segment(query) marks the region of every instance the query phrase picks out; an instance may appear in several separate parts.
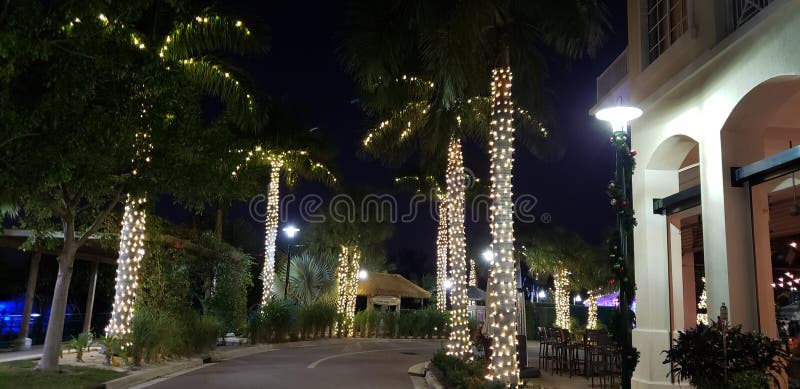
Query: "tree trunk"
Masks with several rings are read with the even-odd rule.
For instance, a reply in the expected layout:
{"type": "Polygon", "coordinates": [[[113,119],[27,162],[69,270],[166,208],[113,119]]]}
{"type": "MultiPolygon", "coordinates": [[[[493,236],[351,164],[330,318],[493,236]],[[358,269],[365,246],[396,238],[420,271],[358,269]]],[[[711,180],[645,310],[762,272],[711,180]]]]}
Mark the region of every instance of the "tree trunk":
{"type": "Polygon", "coordinates": [[[42,253],[36,249],[32,254],[28,280],[26,287],[25,301],[22,322],[20,326],[19,338],[22,342],[28,337],[33,304],[38,276],[39,267],[42,253]]]}
{"type": "Polygon", "coordinates": [[[221,205],[222,204],[218,204],[216,211],[215,229],[215,233],[217,240],[221,241],[223,240],[222,236],[223,222],[223,211],[221,205]]]}
{"type": "Polygon", "coordinates": [[[554,285],[555,289],[554,294],[555,316],[555,327],[565,329],[570,329],[570,313],[569,309],[570,305],[569,296],[569,284],[568,269],[559,269],[555,275],[554,273],[554,285]]]}
{"type": "Polygon", "coordinates": [[[467,357],[470,351],[470,341],[468,325],[467,272],[464,225],[465,191],[465,174],[460,140],[454,137],[450,141],[448,152],[448,161],[446,182],[447,186],[447,201],[449,248],[449,257],[451,261],[451,273],[452,283],[451,294],[450,337],[447,345],[448,354],[461,358],[467,357]]]}
{"type": "Polygon", "coordinates": [[[138,286],[138,274],[140,263],[145,253],[144,245],[146,216],[142,206],[144,198],[134,199],[129,196],[126,201],[122,224],[122,230],[120,236],[119,254],[117,262],[117,270],[115,284],[115,294],[111,317],[108,325],[105,330],[105,336],[127,336],[130,332],[130,325],[134,312],[134,303],[138,286]]]}
{"type": "Polygon", "coordinates": [[[278,161],[272,161],[271,168],[270,181],[268,185],[267,207],[266,211],[265,230],[265,258],[262,273],[263,286],[261,302],[261,307],[266,306],[272,296],[274,286],[276,241],[279,216],[279,201],[280,171],[282,167],[282,162],[278,161]]]}
{"type": "Polygon", "coordinates": [[[447,217],[448,213],[445,199],[440,199],[438,204],[439,210],[439,220],[437,240],[437,277],[436,281],[437,299],[437,308],[443,311],[447,309],[447,291],[445,287],[445,281],[447,277],[448,255],[448,246],[449,246],[447,217]]]}
{"type": "Polygon", "coordinates": [[[492,275],[492,299],[489,316],[494,317],[491,330],[493,348],[488,379],[514,386],[518,385],[519,379],[517,366],[516,341],[517,330],[516,325],[516,281],[514,275],[514,239],[512,189],[513,141],[514,137],[513,118],[513,103],[511,95],[512,80],[508,49],[506,46],[501,57],[501,65],[492,71],[492,112],[491,157],[492,203],[491,226],[495,256],[492,275]]]}
{"type": "Polygon", "coordinates": [[[61,353],[61,344],[63,336],[66,309],[69,287],[73,270],[75,255],[77,248],[74,236],[74,221],[65,221],[64,244],[58,258],[59,269],[52,302],[42,357],[38,363],[37,369],[45,371],[53,371],[58,369],[59,357],[61,353]]]}

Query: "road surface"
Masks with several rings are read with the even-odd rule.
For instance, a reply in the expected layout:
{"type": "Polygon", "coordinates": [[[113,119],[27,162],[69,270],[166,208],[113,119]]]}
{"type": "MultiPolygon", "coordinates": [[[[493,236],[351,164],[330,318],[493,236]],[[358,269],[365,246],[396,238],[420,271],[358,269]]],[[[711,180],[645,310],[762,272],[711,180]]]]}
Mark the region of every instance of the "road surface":
{"type": "Polygon", "coordinates": [[[437,349],[442,347],[444,341],[412,340],[355,339],[343,344],[324,344],[313,346],[279,349],[253,355],[231,359],[216,363],[170,378],[155,382],[147,388],[158,389],[246,388],[413,388],[407,369],[415,364],[429,360],[437,349]]]}

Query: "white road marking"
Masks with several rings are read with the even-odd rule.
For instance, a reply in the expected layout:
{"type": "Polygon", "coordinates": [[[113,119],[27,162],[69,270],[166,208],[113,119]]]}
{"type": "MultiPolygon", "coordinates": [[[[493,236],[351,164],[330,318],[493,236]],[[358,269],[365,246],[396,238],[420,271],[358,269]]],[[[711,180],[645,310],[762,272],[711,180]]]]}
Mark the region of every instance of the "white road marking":
{"type": "Polygon", "coordinates": [[[308,365],[307,368],[312,369],[316,367],[321,363],[327,360],[340,357],[359,354],[387,351],[412,350],[415,350],[419,348],[393,348],[389,349],[381,349],[362,351],[339,354],[323,358],[315,361],[308,365]]]}

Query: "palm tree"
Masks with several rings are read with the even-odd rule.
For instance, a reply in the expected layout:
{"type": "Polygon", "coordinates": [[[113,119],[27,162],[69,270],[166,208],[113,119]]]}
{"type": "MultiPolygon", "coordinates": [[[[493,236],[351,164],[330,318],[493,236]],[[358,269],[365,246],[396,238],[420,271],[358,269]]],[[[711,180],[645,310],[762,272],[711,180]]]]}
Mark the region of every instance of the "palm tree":
{"type": "MultiPolygon", "coordinates": [[[[303,253],[303,254],[291,257],[289,294],[290,298],[302,305],[309,305],[317,302],[321,300],[333,289],[334,283],[334,277],[332,265],[333,260],[321,256],[313,255],[309,253],[303,253]]],[[[283,283],[286,275],[286,263],[276,271],[276,283],[279,289],[284,287],[283,283]]]]}
{"type": "MultiPolygon", "coordinates": [[[[132,24],[152,33],[141,31],[131,31],[132,43],[147,54],[157,54],[165,68],[177,72],[178,77],[183,77],[196,87],[199,94],[219,98],[226,107],[226,118],[231,119],[241,128],[254,129],[259,121],[256,111],[253,92],[244,86],[236,72],[216,55],[222,52],[241,54],[256,52],[262,49],[259,41],[241,21],[201,12],[193,15],[186,12],[185,4],[171,2],[157,3],[132,24]],[[159,7],[171,8],[172,20],[166,23],[158,19],[169,12],[159,7]]],[[[145,254],[144,241],[146,224],[145,195],[129,195],[125,202],[121,233],[114,303],[110,320],[106,328],[106,336],[124,336],[130,333],[130,322],[134,313],[133,304],[136,295],[139,263],[145,254]]],[[[150,160],[153,147],[150,128],[145,126],[136,137],[132,173],[137,176],[150,160]]],[[[124,22],[111,14],[101,13],[97,16],[99,22],[113,28],[124,28],[124,22]]],[[[142,117],[147,114],[150,103],[144,95],[142,102],[142,117]]]]}
{"type": "Polygon", "coordinates": [[[298,178],[319,181],[329,185],[335,184],[336,180],[331,171],[323,164],[312,158],[308,149],[287,150],[271,149],[257,145],[254,149],[246,152],[240,149],[236,151],[244,155],[244,163],[237,166],[231,174],[236,177],[240,171],[250,165],[269,166],[270,172],[270,178],[268,186],[265,228],[265,260],[261,276],[263,283],[261,306],[265,306],[273,296],[275,275],[275,254],[279,214],[281,173],[284,172],[283,177],[285,183],[290,186],[294,185],[298,178]]]}
{"type": "Polygon", "coordinates": [[[495,344],[488,379],[514,385],[518,383],[516,356],[516,317],[513,248],[514,240],[511,190],[514,134],[513,115],[520,108],[530,110],[538,105],[545,66],[541,48],[547,46],[571,58],[592,52],[601,42],[604,22],[603,8],[598,0],[542,1],[504,0],[475,2],[434,0],[396,1],[358,2],[351,9],[354,30],[371,31],[371,34],[357,34],[353,39],[358,47],[365,48],[356,54],[346,52],[345,56],[351,60],[350,69],[360,75],[361,84],[368,86],[397,75],[399,70],[414,63],[440,91],[437,95],[445,107],[450,107],[465,96],[476,96],[487,85],[491,84],[491,162],[493,211],[492,230],[494,246],[498,255],[493,265],[491,292],[491,316],[498,318],[490,330],[495,344]],[[512,67],[517,73],[517,86],[523,90],[523,98],[511,99],[512,67]]]}

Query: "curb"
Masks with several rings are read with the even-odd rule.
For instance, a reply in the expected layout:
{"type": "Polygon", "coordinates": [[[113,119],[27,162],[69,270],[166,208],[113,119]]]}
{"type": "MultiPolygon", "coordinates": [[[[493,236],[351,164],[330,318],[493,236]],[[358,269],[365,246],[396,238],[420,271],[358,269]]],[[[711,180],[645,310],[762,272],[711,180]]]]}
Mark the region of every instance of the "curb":
{"type": "Polygon", "coordinates": [[[107,389],[128,388],[137,385],[168,375],[185,370],[191,369],[203,365],[202,359],[198,358],[193,358],[189,360],[170,364],[165,366],[133,372],[133,373],[104,383],[103,386],[107,389]]]}
{"type": "Polygon", "coordinates": [[[408,373],[414,389],[428,389],[429,387],[427,383],[425,378],[427,371],[427,367],[429,362],[423,362],[412,366],[408,369],[408,373]]]}
{"type": "Polygon", "coordinates": [[[427,371],[431,374],[426,374],[425,377],[425,381],[429,388],[438,389],[444,389],[444,386],[441,384],[436,376],[437,375],[429,370],[427,371]]]}

